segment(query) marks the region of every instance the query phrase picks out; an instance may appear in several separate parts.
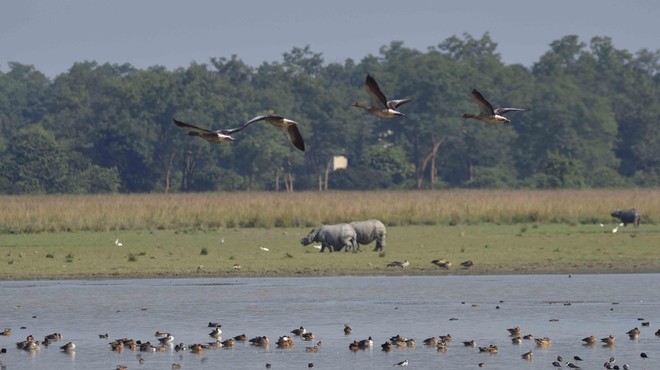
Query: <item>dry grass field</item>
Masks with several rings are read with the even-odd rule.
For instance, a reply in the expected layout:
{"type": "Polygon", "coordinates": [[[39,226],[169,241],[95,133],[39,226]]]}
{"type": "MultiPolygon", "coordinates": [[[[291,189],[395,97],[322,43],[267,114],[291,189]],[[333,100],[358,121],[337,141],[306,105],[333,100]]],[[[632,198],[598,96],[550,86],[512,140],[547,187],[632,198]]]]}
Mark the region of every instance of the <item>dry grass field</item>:
{"type": "Polygon", "coordinates": [[[390,226],[417,225],[452,225],[490,223],[501,224],[544,223],[586,224],[611,222],[610,213],[612,209],[635,207],[643,212],[643,224],[654,224],[660,221],[660,189],[634,189],[630,190],[596,190],[516,191],[472,190],[360,192],[314,192],[294,193],[250,192],[183,194],[20,196],[3,196],[0,205],[0,234],[72,231],[163,230],[211,230],[219,228],[236,228],[308,227],[359,219],[378,218],[390,226]]]}

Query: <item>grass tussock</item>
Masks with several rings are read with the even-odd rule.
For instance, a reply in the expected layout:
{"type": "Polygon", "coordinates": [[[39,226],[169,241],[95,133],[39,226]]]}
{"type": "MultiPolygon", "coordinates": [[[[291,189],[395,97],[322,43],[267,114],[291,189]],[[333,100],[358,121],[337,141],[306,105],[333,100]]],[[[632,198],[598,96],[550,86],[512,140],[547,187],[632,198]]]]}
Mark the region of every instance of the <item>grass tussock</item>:
{"type": "Polygon", "coordinates": [[[0,234],[76,231],[167,230],[175,230],[183,233],[224,228],[266,228],[305,227],[377,217],[390,226],[421,225],[464,225],[484,223],[510,224],[566,223],[576,225],[611,221],[609,214],[613,209],[635,207],[642,211],[642,222],[654,224],[660,219],[660,189],[632,189],[628,190],[530,190],[512,191],[490,190],[471,190],[359,192],[325,192],[283,193],[261,192],[183,194],[101,195],[19,196],[3,196],[0,205],[0,234]]]}

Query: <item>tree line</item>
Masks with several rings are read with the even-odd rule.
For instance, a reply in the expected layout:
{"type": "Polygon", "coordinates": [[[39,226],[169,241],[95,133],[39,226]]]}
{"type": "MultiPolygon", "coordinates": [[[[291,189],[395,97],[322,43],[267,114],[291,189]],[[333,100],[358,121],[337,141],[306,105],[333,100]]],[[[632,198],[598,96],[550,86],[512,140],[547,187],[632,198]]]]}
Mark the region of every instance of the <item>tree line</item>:
{"type": "Polygon", "coordinates": [[[349,189],[508,188],[556,188],[660,186],[660,52],[643,49],[633,53],[615,48],[608,37],[593,37],[588,44],[571,35],[555,40],[532,67],[503,63],[488,33],[477,39],[467,34],[449,38],[421,52],[396,41],[380,48],[379,55],[368,55],[358,62],[325,63],[322,54],[305,47],[295,47],[276,62],[264,62],[256,68],[245,64],[238,56],[210,58],[209,62],[171,70],[159,66],[137,69],[128,64],[76,63],[66,72],[50,79],[30,65],[10,62],[7,73],[0,71],[0,194],[48,193],[163,192],[262,190],[279,191],[349,189]],[[188,134],[173,124],[173,118],[214,129],[235,127],[255,116],[274,113],[296,120],[305,140],[306,152],[297,151],[280,131],[265,124],[255,124],[235,135],[236,141],[215,146],[188,134]],[[367,74],[374,76],[387,96],[416,99],[399,109],[407,116],[388,120],[377,118],[350,104],[368,99],[363,83],[367,74]],[[513,123],[493,126],[462,118],[462,113],[479,111],[469,94],[476,87],[496,106],[512,106],[530,109],[508,115],[513,123]],[[348,168],[332,171],[333,156],[347,156],[348,168]]]}

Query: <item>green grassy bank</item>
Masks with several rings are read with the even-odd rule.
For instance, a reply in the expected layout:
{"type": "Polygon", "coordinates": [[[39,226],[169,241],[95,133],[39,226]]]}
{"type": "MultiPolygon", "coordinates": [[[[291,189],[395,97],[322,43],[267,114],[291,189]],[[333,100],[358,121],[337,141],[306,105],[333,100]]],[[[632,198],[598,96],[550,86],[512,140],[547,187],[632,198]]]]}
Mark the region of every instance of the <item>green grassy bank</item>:
{"type": "Polygon", "coordinates": [[[212,230],[129,230],[7,234],[0,236],[0,279],[172,277],[194,276],[287,276],[393,274],[452,274],[660,272],[660,255],[659,251],[660,226],[643,224],[640,228],[620,227],[617,233],[610,232],[615,224],[607,223],[603,228],[596,224],[560,224],[526,223],[507,225],[483,224],[389,226],[388,231],[388,244],[383,253],[373,252],[373,245],[363,246],[361,253],[320,253],[311,246],[302,247],[298,241],[309,231],[309,227],[261,228],[220,228],[212,230]],[[442,269],[429,262],[440,257],[453,262],[451,269],[442,269]],[[408,260],[411,266],[404,270],[385,267],[388,262],[408,260]],[[471,259],[475,265],[469,269],[462,269],[459,263],[471,259]],[[240,264],[240,270],[234,269],[234,264],[240,264]],[[121,247],[115,244],[116,239],[120,239],[121,247]],[[267,247],[269,251],[262,251],[259,247],[267,247]]]}

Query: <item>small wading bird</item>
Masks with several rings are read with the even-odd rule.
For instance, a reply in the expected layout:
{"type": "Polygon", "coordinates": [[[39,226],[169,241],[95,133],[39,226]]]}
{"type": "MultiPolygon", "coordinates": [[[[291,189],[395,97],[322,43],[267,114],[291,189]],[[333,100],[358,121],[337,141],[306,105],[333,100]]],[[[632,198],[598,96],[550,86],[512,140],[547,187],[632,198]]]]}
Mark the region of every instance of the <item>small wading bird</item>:
{"type": "Polygon", "coordinates": [[[507,123],[512,122],[507,118],[503,116],[507,113],[514,111],[525,111],[528,109],[512,108],[500,108],[494,109],[492,105],[486,100],[480,92],[473,88],[472,95],[480,109],[480,113],[476,114],[466,113],[462,116],[465,118],[473,118],[491,124],[507,123]]]}
{"type": "Polygon", "coordinates": [[[230,135],[241,131],[253,123],[260,121],[265,121],[274,126],[283,130],[287,135],[292,144],[301,151],[305,150],[304,140],[298,129],[298,123],[294,121],[281,116],[273,115],[267,115],[265,116],[258,116],[253,118],[239,127],[230,129],[210,130],[202,128],[183,122],[173,119],[174,123],[178,126],[189,130],[189,135],[194,136],[199,136],[211,143],[221,143],[235,140],[230,135]]]}
{"type": "Polygon", "coordinates": [[[369,75],[367,75],[365,83],[365,89],[372,98],[373,102],[377,105],[374,106],[370,106],[362,102],[354,102],[352,106],[363,108],[375,116],[382,118],[394,118],[400,116],[404,116],[404,114],[396,110],[400,106],[413,100],[411,99],[387,100],[386,96],[383,94],[374,78],[369,75]]]}

